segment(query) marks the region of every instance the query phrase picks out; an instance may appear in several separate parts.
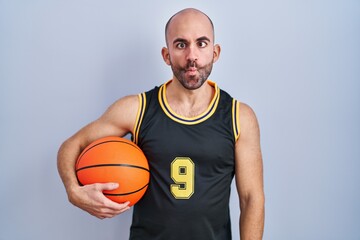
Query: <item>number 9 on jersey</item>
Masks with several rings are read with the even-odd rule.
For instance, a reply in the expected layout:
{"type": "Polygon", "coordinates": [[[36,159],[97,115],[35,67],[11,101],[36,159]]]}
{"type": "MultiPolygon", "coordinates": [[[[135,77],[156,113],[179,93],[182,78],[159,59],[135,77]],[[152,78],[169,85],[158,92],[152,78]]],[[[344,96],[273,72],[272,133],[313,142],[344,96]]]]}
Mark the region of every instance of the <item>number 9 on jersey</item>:
{"type": "Polygon", "coordinates": [[[191,159],[187,157],[176,157],[171,164],[171,177],[175,184],[171,184],[170,187],[171,192],[176,199],[188,199],[193,195],[195,188],[194,190],[195,170],[195,165],[191,159]]]}

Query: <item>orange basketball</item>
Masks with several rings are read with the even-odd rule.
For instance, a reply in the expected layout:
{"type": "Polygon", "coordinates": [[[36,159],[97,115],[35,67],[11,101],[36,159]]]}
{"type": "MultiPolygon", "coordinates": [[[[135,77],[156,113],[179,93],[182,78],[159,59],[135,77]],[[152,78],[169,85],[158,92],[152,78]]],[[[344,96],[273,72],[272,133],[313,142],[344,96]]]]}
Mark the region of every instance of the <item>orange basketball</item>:
{"type": "Polygon", "coordinates": [[[134,143],[126,139],[118,137],[104,137],[93,142],[83,150],[77,160],[75,168],[78,181],[82,185],[97,183],[103,183],[114,182],[119,183],[119,187],[117,189],[110,191],[104,191],[104,195],[115,202],[122,203],[130,200],[130,206],[131,206],[138,202],[147,189],[149,182],[150,175],[148,162],[141,149],[134,143]]]}

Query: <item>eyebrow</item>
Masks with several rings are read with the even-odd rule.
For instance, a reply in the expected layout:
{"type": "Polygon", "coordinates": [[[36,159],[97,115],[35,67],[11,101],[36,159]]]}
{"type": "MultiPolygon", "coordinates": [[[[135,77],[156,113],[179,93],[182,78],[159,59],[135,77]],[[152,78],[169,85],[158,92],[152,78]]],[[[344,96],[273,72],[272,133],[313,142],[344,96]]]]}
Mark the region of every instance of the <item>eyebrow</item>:
{"type": "Polygon", "coordinates": [[[173,45],[174,44],[178,42],[186,42],[188,41],[182,38],[177,38],[173,41],[173,45]]]}
{"type": "MultiPolygon", "coordinates": [[[[202,41],[206,41],[210,42],[210,39],[208,37],[204,36],[200,37],[196,39],[197,42],[202,41]]],[[[189,42],[185,39],[181,38],[176,38],[173,42],[173,44],[180,42],[189,42]]]]}
{"type": "Polygon", "coordinates": [[[210,42],[210,39],[208,37],[204,36],[199,38],[198,37],[197,41],[206,41],[210,42]]]}

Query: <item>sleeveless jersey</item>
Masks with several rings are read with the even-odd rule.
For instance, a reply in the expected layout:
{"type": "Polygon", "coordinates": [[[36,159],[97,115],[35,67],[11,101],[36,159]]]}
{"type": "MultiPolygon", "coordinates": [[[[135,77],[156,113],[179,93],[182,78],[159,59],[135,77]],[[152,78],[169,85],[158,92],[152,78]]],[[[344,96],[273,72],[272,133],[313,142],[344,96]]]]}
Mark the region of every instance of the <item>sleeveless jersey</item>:
{"type": "Polygon", "coordinates": [[[215,94],[207,110],[199,116],[192,118],[186,118],[178,115],[172,111],[166,99],[166,89],[167,83],[145,93],[139,94],[140,106],[134,130],[133,140],[143,151],[149,162],[151,176],[148,190],[140,201],[134,206],[132,223],[130,231],[130,240],[226,240],[231,239],[231,227],[229,209],[230,186],[234,175],[235,154],[234,149],[236,141],[239,136],[238,107],[239,103],[224,91],[219,89],[215,83],[208,80],[207,84],[213,86],[215,94]]]}

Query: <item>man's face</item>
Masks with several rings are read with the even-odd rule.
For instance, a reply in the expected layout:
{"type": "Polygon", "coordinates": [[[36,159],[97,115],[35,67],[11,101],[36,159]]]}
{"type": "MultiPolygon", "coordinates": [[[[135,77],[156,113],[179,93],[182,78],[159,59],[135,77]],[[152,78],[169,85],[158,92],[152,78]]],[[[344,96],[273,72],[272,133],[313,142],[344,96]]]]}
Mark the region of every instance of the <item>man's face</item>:
{"type": "Polygon", "coordinates": [[[174,76],[186,89],[193,90],[201,87],[211,73],[213,63],[218,59],[218,46],[214,46],[213,39],[214,39],[212,25],[207,17],[197,12],[186,12],[175,16],[169,25],[167,35],[167,42],[168,48],[163,51],[163,57],[167,64],[171,66],[174,76]]]}

